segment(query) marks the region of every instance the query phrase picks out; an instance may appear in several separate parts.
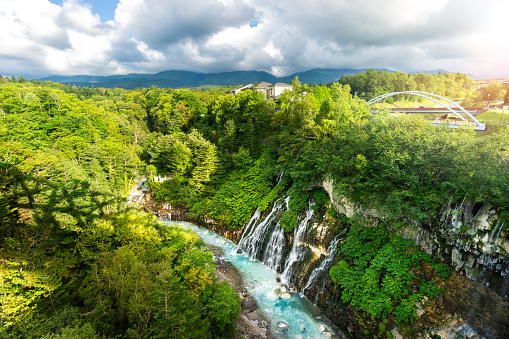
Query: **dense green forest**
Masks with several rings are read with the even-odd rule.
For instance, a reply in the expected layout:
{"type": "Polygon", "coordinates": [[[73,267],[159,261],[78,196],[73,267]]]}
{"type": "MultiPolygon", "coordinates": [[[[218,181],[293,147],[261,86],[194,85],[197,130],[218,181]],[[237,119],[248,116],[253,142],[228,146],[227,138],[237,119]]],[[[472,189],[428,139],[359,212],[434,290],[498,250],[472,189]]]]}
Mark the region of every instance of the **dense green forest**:
{"type": "MultiPolygon", "coordinates": [[[[284,191],[292,196],[289,207],[280,220],[287,231],[292,230],[310,197],[317,202],[317,208],[326,208],[329,198],[319,186],[324,179],[332,179],[338,194],[384,213],[389,221],[402,222],[410,216],[426,223],[451,199],[488,202],[505,210],[509,208],[509,129],[505,127],[483,136],[470,129],[438,128],[417,116],[372,115],[364,99],[386,90],[384,85],[355,85],[345,76],[340,81],[323,86],[307,86],[294,79],[292,92],[285,92],[277,102],[264,100],[262,93],[246,90],[233,97],[218,89],[203,91],[151,88],[131,90],[80,87],[21,79],[0,79],[0,301],[2,306],[0,336],[8,338],[26,337],[35,338],[102,338],[231,337],[239,310],[239,299],[228,286],[215,280],[213,258],[197,235],[161,224],[153,217],[125,204],[127,193],[137,177],[160,175],[170,179],[163,182],[150,181],[155,198],[188,208],[190,217],[209,216],[228,228],[242,227],[257,207],[264,211],[284,191]]],[[[362,250],[354,242],[377,240],[357,226],[352,226],[347,240],[352,244],[344,254],[343,264],[331,271],[334,280],[350,294],[349,301],[378,318],[394,309],[371,310],[372,302],[348,289],[349,279],[361,273],[348,266],[362,250]]],[[[462,96],[461,81],[468,79],[463,75],[436,75],[429,78],[444,85],[445,96],[462,96]]],[[[393,77],[416,83],[420,76],[394,73],[393,77]]],[[[403,289],[392,299],[405,306],[409,304],[403,289]]],[[[405,252],[409,245],[395,240],[390,243],[405,252]]],[[[403,306],[400,321],[411,320],[403,306]]],[[[377,238],[393,239],[383,229],[377,238]]],[[[437,87],[426,90],[443,95],[437,87]]],[[[373,72],[369,71],[363,77],[369,80],[373,72]]],[[[423,258],[416,254],[412,262],[423,258]]]]}
{"type": "MultiPolygon", "coordinates": [[[[441,95],[453,100],[461,100],[461,104],[465,107],[469,107],[490,101],[504,100],[505,104],[509,104],[509,91],[499,82],[493,81],[486,86],[474,91],[475,86],[471,85],[463,86],[465,84],[472,84],[477,82],[470,79],[467,75],[460,73],[444,73],[432,74],[418,73],[410,74],[399,72],[391,72],[372,69],[368,69],[366,72],[350,75],[343,76],[338,82],[344,85],[349,85],[351,89],[351,93],[359,96],[364,99],[368,100],[383,94],[393,92],[416,91],[421,91],[441,95]]],[[[391,103],[397,100],[413,100],[422,101],[422,97],[417,97],[407,94],[402,94],[388,98],[387,102],[391,103]]]]}
{"type": "Polygon", "coordinates": [[[130,100],[127,92],[71,88],[51,83],[5,82],[0,86],[0,188],[0,266],[1,323],[0,334],[1,338],[114,338],[186,338],[229,337],[233,332],[240,306],[238,297],[226,283],[218,283],[215,278],[212,253],[204,250],[204,244],[195,234],[161,224],[155,217],[125,206],[126,195],[135,178],[145,172],[144,158],[148,157],[141,142],[148,134],[145,108],[130,100]]]}

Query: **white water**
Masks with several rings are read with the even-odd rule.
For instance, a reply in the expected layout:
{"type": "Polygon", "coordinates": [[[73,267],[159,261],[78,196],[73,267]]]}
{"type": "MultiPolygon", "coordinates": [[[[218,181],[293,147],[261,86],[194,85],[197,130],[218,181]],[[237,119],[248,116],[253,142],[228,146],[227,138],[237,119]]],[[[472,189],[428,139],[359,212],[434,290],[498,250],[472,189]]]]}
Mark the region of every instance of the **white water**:
{"type": "MultiPolygon", "coordinates": [[[[276,282],[277,274],[275,271],[264,265],[258,260],[251,259],[247,253],[237,254],[237,245],[230,241],[206,229],[190,223],[166,221],[166,223],[180,225],[185,228],[190,229],[197,233],[205,242],[212,245],[219,246],[224,249],[224,259],[230,261],[241,273],[243,277],[245,286],[248,291],[257,302],[259,307],[269,320],[272,332],[274,338],[297,339],[328,338],[328,333],[319,331],[321,326],[325,326],[330,329],[329,325],[324,323],[325,319],[319,313],[316,307],[304,297],[298,294],[293,295],[289,300],[278,298],[273,292],[282,285],[276,282]],[[276,329],[276,321],[281,320],[287,321],[289,325],[288,329],[282,331],[276,329]]],[[[339,334],[334,334],[332,338],[339,338],[339,334]]]]}
{"type": "Polygon", "coordinates": [[[265,241],[273,224],[274,220],[282,209],[284,208],[283,201],[280,199],[275,202],[274,206],[268,216],[257,225],[256,222],[259,218],[259,212],[254,214],[258,215],[255,221],[253,216],[246,226],[246,230],[243,235],[239,243],[238,247],[248,254],[253,258],[261,259],[261,253],[265,241]]]}
{"type": "Polygon", "coordinates": [[[302,294],[304,294],[305,290],[313,286],[320,275],[324,272],[328,273],[329,269],[335,258],[337,253],[337,249],[338,245],[342,238],[339,237],[342,235],[337,235],[331,242],[328,248],[326,258],[321,262],[320,266],[314,269],[310,275],[308,281],[301,291],[302,294]]]}
{"type": "Polygon", "coordinates": [[[308,208],[306,211],[306,215],[303,220],[302,219],[294,230],[294,238],[291,251],[285,263],[285,268],[281,276],[281,281],[286,285],[290,284],[295,264],[302,260],[305,252],[299,249],[299,247],[303,242],[306,229],[308,221],[313,217],[315,212],[312,208],[315,204],[314,202],[310,201],[308,208]]]}
{"type": "Polygon", "coordinates": [[[255,212],[252,216],[244,228],[243,234],[241,238],[245,237],[244,236],[253,232],[255,226],[259,219],[261,215],[261,211],[258,209],[257,208],[255,212]]]}
{"type": "Polygon", "coordinates": [[[503,228],[504,228],[505,222],[501,222],[499,219],[493,228],[493,229],[489,237],[489,241],[493,244],[496,245],[498,239],[503,228]]]}
{"type": "Polygon", "coordinates": [[[263,263],[275,271],[279,270],[282,263],[283,256],[285,245],[285,239],[284,230],[278,223],[274,229],[269,239],[264,255],[263,259],[263,263]]]}

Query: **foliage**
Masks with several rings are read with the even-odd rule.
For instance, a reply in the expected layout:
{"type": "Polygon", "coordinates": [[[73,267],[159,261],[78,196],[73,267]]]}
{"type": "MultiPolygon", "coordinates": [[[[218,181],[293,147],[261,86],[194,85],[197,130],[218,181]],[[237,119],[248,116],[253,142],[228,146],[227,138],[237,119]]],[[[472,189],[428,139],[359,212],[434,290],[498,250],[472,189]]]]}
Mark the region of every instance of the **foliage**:
{"type": "MultiPolygon", "coordinates": [[[[454,97],[466,96],[459,84],[468,79],[459,73],[434,75],[390,73],[371,70],[326,86],[307,86],[294,79],[292,92],[285,92],[277,102],[265,100],[260,92],[244,91],[233,97],[215,89],[207,92],[150,88],[132,90],[88,88],[21,79],[0,80],[0,290],[2,307],[0,333],[6,338],[25,337],[218,337],[231,336],[240,302],[228,286],[216,282],[211,258],[196,235],[159,224],[152,216],[129,210],[124,199],[136,176],[148,172],[153,195],[159,200],[190,208],[194,217],[206,215],[231,228],[244,225],[255,209],[265,210],[288,188],[289,206],[279,221],[290,232],[312,199],[315,209],[325,208],[330,200],[319,187],[325,178],[333,180],[335,194],[381,212],[390,220],[404,221],[409,217],[425,222],[451,199],[481,201],[504,208],[509,205],[509,128],[487,135],[463,129],[436,128],[420,117],[381,115],[372,116],[364,99],[389,90],[418,89],[454,97]],[[157,174],[169,180],[161,182],[152,179],[157,174]]],[[[354,224],[345,242],[338,265],[331,270],[331,275],[343,291],[343,299],[374,317],[396,316],[399,322],[414,319],[413,300],[424,294],[435,296],[440,291],[432,282],[420,281],[420,293],[409,293],[410,269],[419,269],[420,262],[431,260],[408,243],[389,234],[384,228],[364,229],[354,224]]],[[[450,270],[441,264],[433,264],[438,275],[445,279],[450,270]]]]}
{"type": "MultiPolygon", "coordinates": [[[[236,171],[230,174],[227,180],[221,185],[210,199],[206,201],[206,208],[208,215],[230,227],[236,227],[245,224],[253,212],[262,202],[262,198],[269,195],[271,191],[270,170],[270,165],[272,161],[268,155],[264,155],[254,162],[252,166],[247,169],[236,171]]],[[[282,188],[279,185],[274,192],[282,188]]],[[[263,203],[267,204],[269,200],[265,199],[263,203]]],[[[275,193],[272,193],[270,197],[275,197],[275,193]]]]}
{"type": "Polygon", "coordinates": [[[444,280],[448,278],[449,278],[452,268],[446,264],[440,263],[437,263],[433,264],[433,267],[439,277],[444,280]]]}
{"type": "MultiPolygon", "coordinates": [[[[125,195],[142,168],[143,146],[149,144],[152,137],[147,129],[145,107],[138,103],[138,94],[117,90],[85,90],[48,83],[7,82],[0,85],[0,215],[2,225],[0,229],[0,301],[2,306],[0,318],[0,334],[6,338],[41,338],[150,337],[223,337],[233,333],[240,302],[231,288],[215,281],[212,255],[202,250],[203,242],[194,234],[160,224],[155,217],[136,211],[130,211],[125,204],[125,195]]],[[[168,148],[178,154],[169,159],[167,168],[180,175],[195,190],[209,182],[217,164],[214,147],[196,132],[190,131],[175,148],[168,148]],[[176,157],[182,157],[186,146],[190,151],[188,162],[177,162],[176,157]]],[[[173,98],[182,98],[190,93],[173,93],[173,98]]]]}
{"type": "Polygon", "coordinates": [[[293,185],[287,192],[287,194],[290,198],[288,204],[288,209],[284,212],[279,221],[280,225],[288,232],[292,231],[298,224],[300,214],[307,209],[308,206],[311,202],[307,193],[308,192],[301,192],[300,189],[293,185]]]}
{"type": "MultiPolygon", "coordinates": [[[[459,73],[449,73],[427,74],[423,73],[413,74],[408,74],[400,72],[392,72],[372,69],[368,69],[365,73],[343,76],[338,82],[345,85],[348,84],[351,88],[352,94],[356,93],[361,98],[368,100],[385,93],[393,92],[414,91],[422,91],[432,93],[451,98],[460,98],[465,96],[466,90],[461,86],[465,83],[471,82],[467,75],[459,73]]],[[[412,96],[404,93],[397,96],[388,98],[388,102],[395,100],[404,100],[412,96]]]]}
{"type": "Polygon", "coordinates": [[[427,221],[430,215],[435,215],[450,198],[461,200],[466,197],[471,200],[488,202],[505,207],[509,202],[509,187],[503,183],[509,176],[509,169],[503,160],[507,153],[507,142],[501,139],[507,132],[501,133],[494,137],[477,138],[472,130],[457,130],[446,128],[436,128],[418,117],[381,115],[370,120],[359,130],[342,130],[334,137],[326,141],[323,147],[328,151],[323,171],[333,178],[338,192],[354,201],[362,201],[363,205],[383,211],[393,219],[404,219],[408,214],[421,221],[427,221]]]}
{"type": "Polygon", "coordinates": [[[382,225],[376,228],[364,227],[354,221],[341,250],[341,259],[330,271],[330,276],[341,291],[341,298],[343,302],[348,302],[358,310],[364,311],[372,317],[385,319],[389,314],[394,314],[398,323],[412,321],[415,317],[415,302],[422,299],[423,295],[433,298],[444,291],[437,288],[432,280],[428,282],[413,276],[411,270],[420,268],[422,261],[426,256],[418,250],[411,240],[398,237],[392,234],[382,225]],[[419,279],[420,287],[420,293],[411,293],[410,286],[415,279],[419,279]],[[364,284],[358,284],[361,280],[364,284]]]}

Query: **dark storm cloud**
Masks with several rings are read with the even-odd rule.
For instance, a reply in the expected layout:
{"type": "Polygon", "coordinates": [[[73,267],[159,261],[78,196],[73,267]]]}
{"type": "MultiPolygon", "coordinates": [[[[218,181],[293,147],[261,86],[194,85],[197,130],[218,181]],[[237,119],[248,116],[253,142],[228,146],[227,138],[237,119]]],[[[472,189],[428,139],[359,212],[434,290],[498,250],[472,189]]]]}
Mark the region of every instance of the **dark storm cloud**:
{"type": "MultiPolygon", "coordinates": [[[[292,7],[281,7],[284,12],[278,17],[284,19],[279,21],[287,34],[278,33],[274,35],[275,46],[280,49],[286,63],[301,67],[315,59],[320,60],[322,55],[332,52],[328,65],[334,67],[357,64],[355,60],[344,61],[344,56],[363,60],[365,66],[373,65],[379,62],[382,54],[384,59],[391,58],[386,48],[392,48],[392,64],[405,63],[405,54],[415,48],[431,48],[433,41],[450,41],[476,30],[475,20],[479,20],[479,12],[484,5],[479,3],[459,1],[428,1],[416,6],[415,2],[403,1],[374,1],[370,0],[352,1],[336,1],[327,6],[308,6],[305,1],[297,0],[292,7]],[[299,49],[290,47],[296,45],[305,48],[310,45],[321,46],[314,55],[307,53],[307,58],[302,58],[299,49]]],[[[456,58],[464,56],[463,51],[457,50],[456,58]]]]}
{"type": "Polygon", "coordinates": [[[227,27],[237,27],[250,22],[255,15],[255,10],[240,1],[235,1],[227,5],[215,0],[196,0],[192,1],[184,0],[163,1],[151,0],[145,0],[145,6],[130,14],[128,18],[128,26],[136,38],[144,42],[152,49],[163,50],[170,45],[187,38],[198,40],[211,35],[227,27]]]}
{"type": "Polygon", "coordinates": [[[207,73],[240,70],[264,70],[281,75],[314,68],[388,68],[400,71],[418,71],[436,69],[486,74],[495,74],[497,70],[509,70],[509,43],[505,36],[505,18],[509,10],[509,3],[505,0],[490,0],[486,2],[471,0],[433,0],[419,1],[397,0],[337,0],[333,1],[285,0],[119,0],[114,20],[103,23],[86,0],[67,0],[60,6],[39,0],[3,0],[0,10],[0,68],[5,69],[38,69],[45,74],[122,74],[132,72],[156,72],[166,70],[189,70],[207,73]],[[15,59],[16,55],[31,55],[27,58],[15,59]]]}
{"type": "Polygon", "coordinates": [[[106,52],[107,58],[111,60],[114,60],[120,63],[127,63],[144,62],[148,61],[146,57],[138,48],[137,43],[131,40],[123,40],[119,41],[115,41],[111,43],[111,50],[106,52]]]}

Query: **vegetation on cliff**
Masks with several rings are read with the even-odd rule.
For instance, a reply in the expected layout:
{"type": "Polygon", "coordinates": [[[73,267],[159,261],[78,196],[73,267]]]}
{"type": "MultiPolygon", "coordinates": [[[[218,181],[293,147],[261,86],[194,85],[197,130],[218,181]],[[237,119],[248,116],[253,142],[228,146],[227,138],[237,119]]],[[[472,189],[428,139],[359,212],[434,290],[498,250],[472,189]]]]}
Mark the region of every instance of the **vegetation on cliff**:
{"type": "MultiPolygon", "coordinates": [[[[132,90],[75,87],[47,82],[0,79],[0,171],[1,336],[62,337],[71,333],[83,337],[231,336],[239,302],[228,287],[215,281],[211,257],[193,234],[162,226],[151,217],[129,209],[123,201],[136,176],[149,175],[155,198],[188,208],[192,217],[208,216],[230,229],[243,226],[256,208],[265,210],[284,191],[293,197],[280,223],[290,232],[310,199],[315,200],[317,209],[325,209],[329,197],[319,188],[324,179],[333,179],[336,194],[382,212],[390,222],[412,218],[426,223],[451,199],[481,201],[507,209],[509,205],[509,129],[483,136],[471,130],[434,127],[419,116],[372,115],[362,96],[351,96],[352,88],[343,81],[325,86],[307,86],[294,79],[292,92],[285,92],[278,102],[266,101],[261,93],[246,90],[233,97],[215,89],[206,92],[152,88],[132,90]]],[[[390,235],[384,228],[366,230],[353,223],[341,253],[342,262],[332,270],[333,279],[344,291],[344,300],[377,318],[396,312],[399,321],[410,321],[413,316],[407,307],[414,296],[407,291],[408,270],[417,268],[419,258],[412,246],[390,235]],[[366,275],[385,282],[360,295],[351,282],[366,275]],[[356,245],[360,240],[378,245],[376,252],[356,245]]],[[[435,293],[431,284],[423,287],[435,293]]]]}

